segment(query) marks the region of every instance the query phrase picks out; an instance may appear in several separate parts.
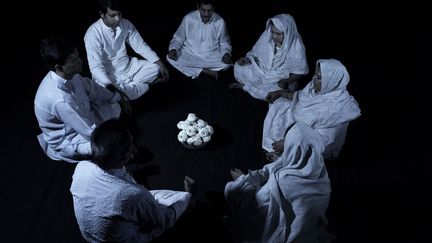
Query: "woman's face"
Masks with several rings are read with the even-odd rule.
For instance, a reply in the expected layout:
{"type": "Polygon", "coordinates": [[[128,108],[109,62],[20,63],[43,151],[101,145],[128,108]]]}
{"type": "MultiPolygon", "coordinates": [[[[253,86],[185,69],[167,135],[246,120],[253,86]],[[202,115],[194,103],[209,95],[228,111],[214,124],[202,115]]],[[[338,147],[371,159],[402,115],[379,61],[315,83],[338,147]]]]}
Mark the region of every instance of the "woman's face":
{"type": "Polygon", "coordinates": [[[317,93],[321,91],[321,87],[322,81],[321,72],[319,63],[318,63],[315,70],[315,75],[313,77],[313,87],[314,89],[317,93]]]}
{"type": "Polygon", "coordinates": [[[280,47],[282,45],[284,38],[284,33],[275,27],[273,23],[271,26],[271,35],[272,39],[274,42],[276,46],[280,47]]]}

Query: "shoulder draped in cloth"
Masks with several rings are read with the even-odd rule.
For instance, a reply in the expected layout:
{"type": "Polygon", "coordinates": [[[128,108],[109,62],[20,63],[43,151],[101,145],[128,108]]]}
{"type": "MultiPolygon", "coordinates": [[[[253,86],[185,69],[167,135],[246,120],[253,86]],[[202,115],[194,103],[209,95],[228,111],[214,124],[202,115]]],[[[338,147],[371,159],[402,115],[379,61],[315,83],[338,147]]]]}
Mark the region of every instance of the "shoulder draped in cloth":
{"type": "Polygon", "coordinates": [[[354,97],[349,94],[346,87],[350,79],[348,72],[343,64],[337,60],[333,59],[317,60],[321,68],[321,90],[317,93],[313,87],[313,81],[311,81],[301,90],[295,93],[292,101],[281,99],[270,105],[269,110],[264,122],[263,139],[263,148],[269,151],[273,150],[271,144],[276,141],[283,139],[288,127],[297,121],[301,121],[315,129],[323,138],[326,143],[325,157],[333,158],[337,157],[345,140],[348,123],[361,115],[359,106],[354,97]]]}
{"type": "Polygon", "coordinates": [[[329,201],[331,189],[329,180],[322,155],[324,145],[320,136],[311,128],[302,122],[298,122],[291,127],[287,134],[285,141],[283,154],[279,159],[260,170],[252,171],[227,184],[225,188],[225,196],[229,205],[230,215],[228,224],[235,232],[239,233],[240,240],[250,242],[330,242],[332,238],[326,227],[327,221],[325,215],[329,201]]]}
{"type": "MultiPolygon", "coordinates": [[[[306,56],[305,47],[301,37],[297,30],[296,24],[293,18],[288,14],[280,14],[271,18],[267,21],[266,28],[251,50],[246,56],[252,63],[248,65],[242,66],[236,63],[234,67],[234,73],[237,81],[244,84],[243,89],[248,92],[254,97],[263,100],[269,92],[280,90],[280,87],[276,84],[279,80],[288,78],[292,74],[305,75],[309,72],[306,56]],[[272,38],[271,28],[272,24],[284,34],[282,46],[275,51],[275,44],[272,38]]],[[[295,90],[297,84],[291,84],[290,89],[295,90]]]]}

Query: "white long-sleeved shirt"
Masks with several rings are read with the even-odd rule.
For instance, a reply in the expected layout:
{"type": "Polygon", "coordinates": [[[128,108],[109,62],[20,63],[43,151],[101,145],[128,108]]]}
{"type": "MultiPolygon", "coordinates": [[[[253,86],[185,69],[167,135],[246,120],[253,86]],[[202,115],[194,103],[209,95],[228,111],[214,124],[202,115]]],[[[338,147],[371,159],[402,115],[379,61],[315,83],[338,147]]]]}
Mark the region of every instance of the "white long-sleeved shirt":
{"type": "Polygon", "coordinates": [[[115,30],[115,37],[113,37],[114,32],[113,29],[105,25],[101,18],[89,27],[84,38],[88,61],[90,70],[95,80],[105,86],[111,84],[124,82],[128,82],[127,78],[132,78],[142,67],[140,62],[130,62],[132,58],[127,55],[126,43],[128,43],[133,50],[147,60],[148,62],[153,63],[160,59],[157,55],[143,39],[132,23],[129,20],[122,18],[119,25],[115,30]],[[117,77],[124,77],[124,80],[113,80],[113,74],[117,77]]]}
{"type": "Polygon", "coordinates": [[[210,53],[218,52],[231,54],[232,49],[225,22],[217,13],[213,13],[210,22],[206,23],[202,22],[198,9],[187,14],[183,19],[172,39],[169,46],[169,50],[174,49],[178,50],[182,49],[198,55],[200,54],[204,55],[210,53]]]}
{"type": "MultiPolygon", "coordinates": [[[[173,226],[176,220],[185,210],[189,202],[191,194],[185,192],[178,192],[165,190],[159,191],[159,194],[165,193],[169,195],[175,194],[175,200],[167,203],[160,203],[157,199],[158,192],[149,191],[143,186],[135,183],[131,176],[123,169],[103,170],[93,163],[88,161],[82,161],[77,166],[74,173],[71,188],[70,190],[73,196],[75,214],[81,231],[84,238],[91,242],[99,242],[108,240],[119,242],[149,242],[154,238],[161,234],[166,228],[173,226]]],[[[166,202],[167,198],[162,195],[159,195],[166,202]]]]}
{"type": "Polygon", "coordinates": [[[82,155],[86,155],[91,154],[89,139],[92,131],[97,125],[106,120],[115,117],[119,117],[121,109],[118,103],[120,96],[118,93],[113,93],[101,87],[89,79],[77,74],[70,80],[65,80],[51,70],[45,77],[40,84],[35,97],[34,104],[35,114],[42,132],[38,137],[44,150],[50,158],[57,160],[64,160],[70,162],[75,162],[82,155]]]}
{"type": "Polygon", "coordinates": [[[224,70],[230,67],[232,65],[221,62],[224,54],[231,54],[232,49],[228,33],[225,22],[222,17],[215,13],[214,12],[211,19],[208,23],[204,23],[201,18],[198,9],[185,15],[179,27],[173,36],[169,46],[169,50],[176,49],[179,55],[179,59],[175,61],[169,58],[167,60],[176,68],[187,76],[195,77],[205,68],[216,71],[224,70]]]}

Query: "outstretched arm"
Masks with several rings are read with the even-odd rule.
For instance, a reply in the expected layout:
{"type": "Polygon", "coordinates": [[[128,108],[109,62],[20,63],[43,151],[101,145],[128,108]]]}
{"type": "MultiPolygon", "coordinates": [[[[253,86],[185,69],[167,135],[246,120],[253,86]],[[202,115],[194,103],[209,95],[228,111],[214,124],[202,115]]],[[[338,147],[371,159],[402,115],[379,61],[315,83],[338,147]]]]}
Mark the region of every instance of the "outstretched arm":
{"type": "Polygon", "coordinates": [[[278,98],[283,97],[292,100],[293,98],[293,92],[288,91],[290,90],[282,89],[284,90],[279,90],[271,92],[268,93],[265,99],[267,102],[272,103],[278,99],[278,98]]]}
{"type": "Polygon", "coordinates": [[[278,81],[278,86],[283,89],[287,89],[289,85],[290,84],[296,82],[300,79],[302,75],[295,74],[291,73],[289,77],[284,79],[282,79],[278,81]]]}

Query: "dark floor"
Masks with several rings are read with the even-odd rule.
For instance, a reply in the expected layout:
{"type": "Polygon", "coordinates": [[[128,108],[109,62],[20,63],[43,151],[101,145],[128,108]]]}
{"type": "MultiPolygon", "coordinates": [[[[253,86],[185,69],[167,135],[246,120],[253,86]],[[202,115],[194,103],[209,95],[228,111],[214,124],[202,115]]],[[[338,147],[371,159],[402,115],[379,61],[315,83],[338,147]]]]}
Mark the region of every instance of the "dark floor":
{"type": "MultiPolygon", "coordinates": [[[[250,49],[264,28],[265,20],[278,13],[285,12],[293,15],[306,47],[310,69],[313,70],[315,61],[320,58],[337,58],[345,64],[351,76],[349,90],[359,103],[362,110],[362,116],[350,124],[345,145],[339,160],[326,163],[332,180],[332,196],[328,212],[329,228],[337,234],[336,242],[423,242],[430,226],[428,193],[431,185],[430,160],[426,155],[426,146],[430,145],[426,117],[426,81],[430,80],[425,62],[420,62],[422,54],[420,43],[431,43],[419,37],[427,31],[416,16],[408,21],[404,14],[412,9],[407,6],[392,6],[392,10],[365,2],[351,4],[278,1],[267,1],[263,4],[246,2],[232,7],[232,1],[222,1],[217,11],[226,19],[234,50],[233,55],[236,60],[250,49]],[[420,69],[427,75],[420,79],[420,69]]],[[[164,188],[180,190],[182,186],[181,180],[184,175],[193,176],[198,183],[196,209],[159,241],[166,242],[229,242],[229,237],[223,227],[221,194],[225,183],[229,180],[228,170],[234,166],[245,170],[258,168],[265,162],[259,146],[263,119],[267,108],[265,103],[252,99],[244,93],[226,89],[232,78],[232,73],[227,72],[217,81],[204,77],[194,80],[184,78],[173,70],[173,79],[168,83],[156,87],[135,103],[135,132],[138,142],[151,152],[146,172],[138,173],[139,180],[153,189],[164,188]],[[203,150],[193,151],[185,150],[175,139],[176,129],[175,124],[190,112],[194,112],[214,125],[216,133],[213,141],[203,150]]],[[[33,110],[33,100],[38,85],[46,72],[39,60],[38,45],[44,37],[55,34],[72,36],[81,41],[79,48],[84,59],[82,38],[86,29],[97,17],[96,1],[75,1],[65,4],[50,0],[34,3],[11,2],[3,11],[15,11],[22,20],[8,19],[3,30],[4,47],[3,92],[1,100],[5,111],[2,120],[0,196],[2,242],[83,242],[73,212],[72,198],[69,191],[74,165],[50,160],[43,153],[36,140],[39,131],[33,110]]],[[[193,0],[179,2],[159,1],[154,6],[142,6],[142,2],[128,2],[123,12],[136,26],[150,46],[162,57],[166,54],[169,41],[183,15],[194,7],[193,0]]]]}

